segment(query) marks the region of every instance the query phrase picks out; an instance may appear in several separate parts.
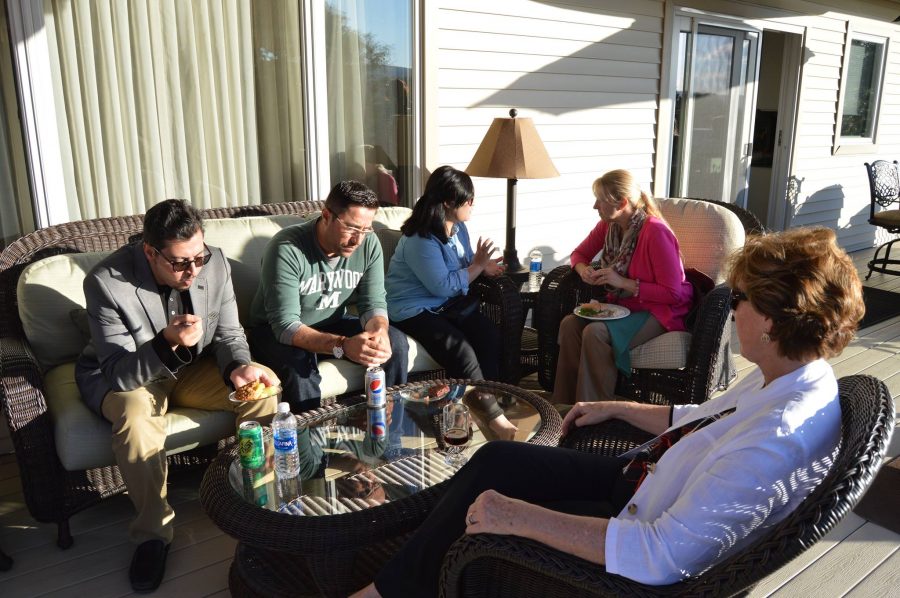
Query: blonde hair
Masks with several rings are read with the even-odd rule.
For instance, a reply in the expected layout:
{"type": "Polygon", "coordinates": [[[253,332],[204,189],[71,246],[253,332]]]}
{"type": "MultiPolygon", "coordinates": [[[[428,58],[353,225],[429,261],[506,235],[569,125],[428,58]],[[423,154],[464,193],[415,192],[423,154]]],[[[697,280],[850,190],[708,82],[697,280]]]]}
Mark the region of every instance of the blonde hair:
{"type": "Polygon", "coordinates": [[[636,209],[641,209],[648,215],[664,220],[658,205],[652,197],[642,191],[635,178],[628,170],[618,169],[607,172],[592,183],[592,191],[597,199],[616,205],[624,198],[636,209]]]}
{"type": "Polygon", "coordinates": [[[791,229],[783,232],[748,237],[744,246],[731,256],[728,285],[745,293],[755,309],[773,321],[769,336],[777,345],[779,354],[790,359],[831,357],[840,353],[852,339],[865,310],[862,295],[862,285],[852,261],[843,249],[837,245],[835,231],[823,227],[791,229]]]}

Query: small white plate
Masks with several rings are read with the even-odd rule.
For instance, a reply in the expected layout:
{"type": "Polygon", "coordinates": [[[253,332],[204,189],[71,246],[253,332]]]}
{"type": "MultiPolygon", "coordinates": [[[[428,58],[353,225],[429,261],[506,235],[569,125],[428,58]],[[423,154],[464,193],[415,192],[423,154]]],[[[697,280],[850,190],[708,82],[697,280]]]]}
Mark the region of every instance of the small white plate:
{"type": "Polygon", "coordinates": [[[573,311],[575,315],[585,319],[594,321],[613,320],[624,318],[630,314],[630,309],[619,305],[606,303],[591,303],[577,306],[573,311]],[[579,312],[585,308],[592,309],[599,313],[595,315],[587,315],[579,312]]]}
{"type": "Polygon", "coordinates": [[[235,393],[236,391],[229,393],[228,398],[230,402],[237,404],[252,403],[269,397],[267,396],[275,396],[277,400],[281,401],[280,400],[282,389],[280,386],[276,386],[277,392],[274,394],[263,397],[259,399],[247,400],[246,401],[235,398],[235,393]]]}

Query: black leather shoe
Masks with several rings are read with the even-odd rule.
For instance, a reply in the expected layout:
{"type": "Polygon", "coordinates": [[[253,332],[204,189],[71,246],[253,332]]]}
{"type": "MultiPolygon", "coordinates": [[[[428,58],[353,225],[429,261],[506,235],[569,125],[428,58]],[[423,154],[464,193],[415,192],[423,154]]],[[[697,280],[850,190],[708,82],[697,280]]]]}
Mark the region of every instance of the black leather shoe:
{"type": "Polygon", "coordinates": [[[165,566],[169,545],[160,540],[150,540],[142,543],[135,550],[129,571],[129,577],[132,589],[136,592],[141,593],[153,592],[158,588],[164,576],[165,566]]]}

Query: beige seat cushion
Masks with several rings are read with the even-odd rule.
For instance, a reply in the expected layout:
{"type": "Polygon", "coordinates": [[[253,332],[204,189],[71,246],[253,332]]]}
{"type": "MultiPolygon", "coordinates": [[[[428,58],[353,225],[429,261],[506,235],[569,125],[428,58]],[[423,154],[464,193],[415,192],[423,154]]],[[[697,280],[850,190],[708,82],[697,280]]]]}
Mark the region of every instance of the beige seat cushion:
{"type": "MultiPolygon", "coordinates": [[[[52,421],[57,452],[65,469],[76,470],[113,465],[115,463],[110,440],[111,424],[89,410],[81,400],[74,378],[74,363],[69,362],[51,369],[45,376],[45,392],[52,421]]],[[[233,413],[226,411],[209,411],[177,407],[171,409],[166,416],[167,435],[166,450],[171,454],[214,443],[234,433],[235,419],[233,413]]],[[[323,359],[319,365],[322,381],[321,388],[322,396],[334,396],[363,389],[365,367],[347,360],[323,359]]],[[[413,339],[409,339],[409,372],[442,369],[413,339]]]]}
{"type": "Polygon", "coordinates": [[[630,352],[631,364],[632,368],[679,369],[685,367],[692,337],[691,333],[682,331],[667,332],[643,344],[633,348],[630,352]]]}
{"type": "MultiPolygon", "coordinates": [[[[319,359],[319,370],[322,377],[320,388],[322,396],[336,396],[348,392],[361,391],[364,386],[365,367],[345,359],[340,360],[330,359],[319,359]]],[[[407,337],[409,345],[408,360],[408,372],[416,372],[443,369],[413,338],[407,337]]]]}
{"type": "MultiPolygon", "coordinates": [[[[115,461],[111,446],[111,424],[88,409],[81,400],[74,378],[74,363],[66,363],[48,371],[45,376],[45,393],[53,426],[57,453],[65,469],[77,470],[114,465],[115,461]]],[[[166,415],[167,438],[165,446],[168,453],[172,454],[210,444],[235,433],[235,419],[233,413],[226,411],[208,411],[196,409],[173,408],[166,415]]]]}

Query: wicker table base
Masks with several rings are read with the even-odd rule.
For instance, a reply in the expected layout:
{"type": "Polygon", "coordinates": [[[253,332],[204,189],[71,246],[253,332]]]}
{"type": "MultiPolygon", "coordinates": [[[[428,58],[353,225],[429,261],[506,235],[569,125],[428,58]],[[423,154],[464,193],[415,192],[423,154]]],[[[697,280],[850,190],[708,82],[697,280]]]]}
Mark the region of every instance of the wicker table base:
{"type": "MultiPolygon", "coordinates": [[[[442,493],[447,481],[441,482],[394,501],[358,511],[318,516],[297,516],[258,507],[246,501],[228,482],[229,471],[237,457],[237,446],[222,451],[206,472],[200,491],[201,504],[212,520],[223,530],[239,540],[229,577],[230,590],[234,596],[345,596],[369,583],[387,560],[392,557],[429,513],[442,493]]],[[[547,402],[531,392],[501,383],[447,380],[438,382],[473,386],[494,391],[530,404],[540,418],[534,433],[528,441],[536,444],[557,445],[561,422],[559,415],[547,402]]],[[[298,416],[299,425],[313,425],[334,417],[336,413],[354,408],[345,404],[336,404],[298,416]]]]}

